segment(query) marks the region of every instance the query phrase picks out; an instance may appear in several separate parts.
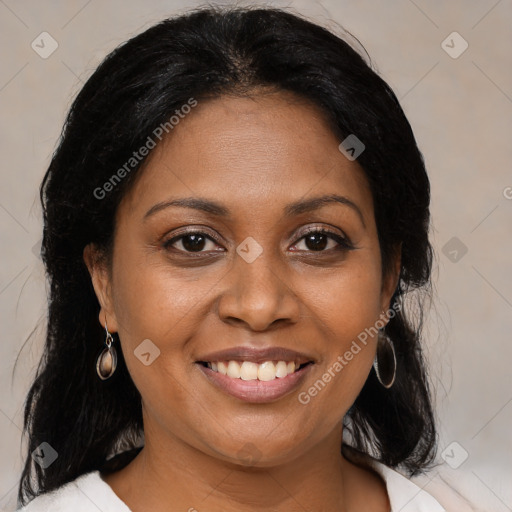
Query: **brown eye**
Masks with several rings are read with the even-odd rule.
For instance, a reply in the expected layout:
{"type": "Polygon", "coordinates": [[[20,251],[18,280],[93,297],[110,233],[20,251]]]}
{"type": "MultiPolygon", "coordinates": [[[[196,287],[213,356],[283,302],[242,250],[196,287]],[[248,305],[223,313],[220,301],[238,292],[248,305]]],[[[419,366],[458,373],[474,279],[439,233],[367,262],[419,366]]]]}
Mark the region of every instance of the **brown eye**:
{"type": "Polygon", "coordinates": [[[304,241],[305,249],[297,249],[316,252],[326,252],[332,249],[339,250],[351,249],[353,247],[349,240],[336,233],[323,229],[314,229],[305,234],[299,241],[304,241]]]}
{"type": "Polygon", "coordinates": [[[318,251],[322,251],[328,246],[329,238],[327,235],[320,233],[312,233],[304,237],[305,243],[309,250],[318,251]]]}
{"type": "Polygon", "coordinates": [[[164,243],[164,247],[168,249],[172,247],[182,252],[204,252],[214,250],[216,245],[213,239],[201,232],[189,232],[173,238],[164,243]]]}
{"type": "Polygon", "coordinates": [[[203,250],[206,244],[206,237],[200,234],[190,234],[183,236],[181,241],[183,246],[185,250],[194,252],[203,250]]]}

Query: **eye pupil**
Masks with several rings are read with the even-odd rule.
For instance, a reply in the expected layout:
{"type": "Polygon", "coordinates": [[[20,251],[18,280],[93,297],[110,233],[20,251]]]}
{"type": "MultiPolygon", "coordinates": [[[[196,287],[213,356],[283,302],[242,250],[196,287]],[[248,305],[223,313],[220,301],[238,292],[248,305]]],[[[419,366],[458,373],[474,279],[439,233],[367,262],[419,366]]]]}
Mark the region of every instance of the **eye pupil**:
{"type": "Polygon", "coordinates": [[[188,251],[200,251],[204,248],[205,242],[205,237],[199,234],[189,234],[184,236],[182,240],[183,247],[188,251]]]}
{"type": "Polygon", "coordinates": [[[327,242],[327,238],[325,234],[319,233],[313,233],[306,236],[305,241],[307,247],[311,250],[322,250],[326,248],[327,242]]]}

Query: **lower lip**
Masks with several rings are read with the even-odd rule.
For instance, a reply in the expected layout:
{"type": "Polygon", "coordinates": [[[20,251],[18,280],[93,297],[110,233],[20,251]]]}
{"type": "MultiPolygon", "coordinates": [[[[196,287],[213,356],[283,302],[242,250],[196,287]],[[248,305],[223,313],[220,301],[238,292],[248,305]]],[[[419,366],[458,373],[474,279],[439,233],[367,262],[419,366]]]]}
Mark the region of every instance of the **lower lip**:
{"type": "Polygon", "coordinates": [[[313,364],[311,363],[297,371],[282,378],[276,378],[270,381],[250,380],[235,379],[222,374],[202,365],[197,363],[200,369],[209,381],[226,393],[243,401],[255,403],[265,403],[274,401],[281,398],[290,393],[299,386],[309,372],[313,364]]]}

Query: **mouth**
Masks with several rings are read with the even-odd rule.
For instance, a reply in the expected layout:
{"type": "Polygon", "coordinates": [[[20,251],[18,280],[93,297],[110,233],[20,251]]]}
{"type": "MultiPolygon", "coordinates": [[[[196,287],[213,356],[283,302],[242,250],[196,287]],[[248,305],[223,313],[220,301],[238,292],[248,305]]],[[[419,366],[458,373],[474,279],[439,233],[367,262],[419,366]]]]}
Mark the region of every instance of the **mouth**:
{"type": "Polygon", "coordinates": [[[313,357],[286,349],[277,347],[265,349],[259,349],[248,347],[238,347],[206,355],[195,362],[210,383],[225,393],[231,396],[247,402],[261,403],[274,401],[294,391],[300,384],[316,362],[313,357]]]}
{"type": "Polygon", "coordinates": [[[199,363],[204,367],[233,379],[240,379],[246,381],[251,381],[256,380],[266,382],[284,378],[299,371],[308,365],[313,364],[311,360],[300,365],[294,361],[266,361],[262,363],[257,363],[250,361],[245,361],[228,360],[224,361],[211,361],[213,362],[200,361],[199,363]]]}

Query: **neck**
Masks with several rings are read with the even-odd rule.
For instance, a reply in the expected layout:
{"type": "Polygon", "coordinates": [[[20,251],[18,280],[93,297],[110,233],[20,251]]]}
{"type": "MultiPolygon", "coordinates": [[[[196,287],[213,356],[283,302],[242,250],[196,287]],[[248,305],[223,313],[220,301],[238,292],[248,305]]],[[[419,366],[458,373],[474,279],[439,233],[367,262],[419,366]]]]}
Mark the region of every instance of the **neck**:
{"type": "Polygon", "coordinates": [[[161,436],[153,437],[151,431],[145,431],[145,446],[134,460],[123,470],[105,478],[121,499],[135,512],[151,509],[155,512],[169,511],[169,503],[174,507],[170,510],[222,512],[261,512],[271,510],[276,512],[314,510],[343,512],[347,510],[348,498],[344,490],[354,487],[346,484],[354,479],[349,475],[353,466],[341,456],[342,429],[340,425],[339,431],[334,432],[319,445],[291,460],[267,467],[243,466],[209,456],[193,447],[178,440],[166,437],[163,444],[161,436]],[[153,439],[160,439],[157,445],[153,439]]]}

